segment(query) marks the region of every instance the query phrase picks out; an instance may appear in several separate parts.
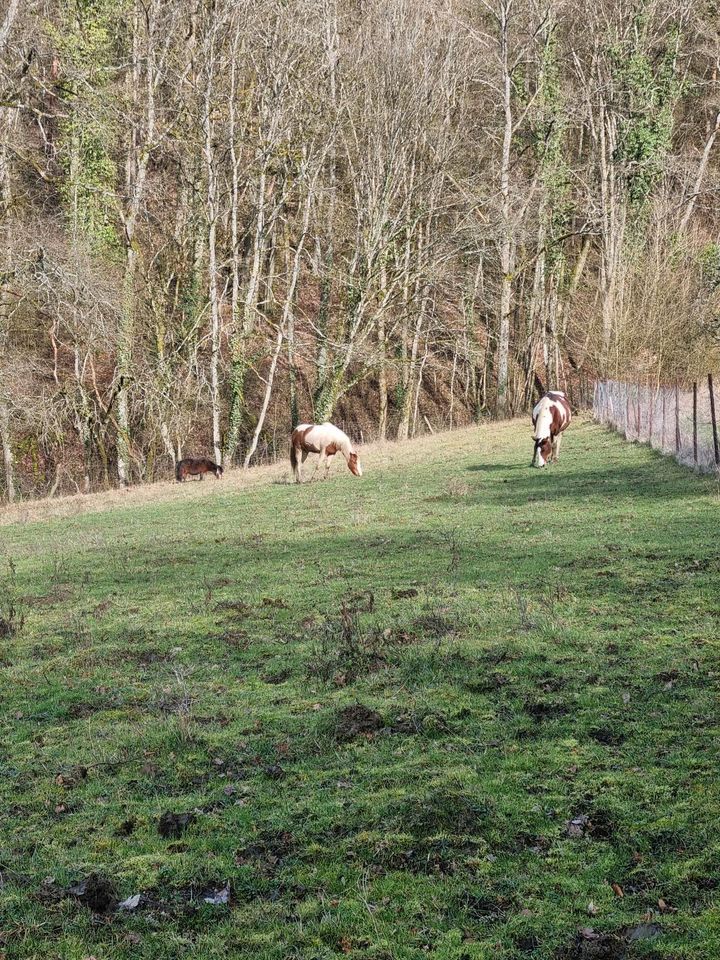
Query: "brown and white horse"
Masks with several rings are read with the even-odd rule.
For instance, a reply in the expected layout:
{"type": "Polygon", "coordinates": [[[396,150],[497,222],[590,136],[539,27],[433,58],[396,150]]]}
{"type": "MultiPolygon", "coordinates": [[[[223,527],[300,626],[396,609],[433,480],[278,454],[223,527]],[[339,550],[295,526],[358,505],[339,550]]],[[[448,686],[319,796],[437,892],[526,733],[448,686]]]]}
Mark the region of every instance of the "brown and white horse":
{"type": "Polygon", "coordinates": [[[532,465],[542,467],[553,460],[558,461],[560,448],[561,434],[571,422],[571,409],[563,391],[550,391],[539,400],[532,412],[534,451],[532,465]]]}
{"type": "Polygon", "coordinates": [[[340,452],[344,457],[351,472],[356,476],[362,476],[362,469],[356,452],[349,437],[342,431],[331,423],[324,423],[319,425],[301,424],[294,429],[291,438],[290,460],[296,482],[301,483],[301,464],[304,463],[309,453],[318,453],[320,457],[315,472],[321,465],[325,465],[325,479],[328,475],[331,457],[340,452]]]}

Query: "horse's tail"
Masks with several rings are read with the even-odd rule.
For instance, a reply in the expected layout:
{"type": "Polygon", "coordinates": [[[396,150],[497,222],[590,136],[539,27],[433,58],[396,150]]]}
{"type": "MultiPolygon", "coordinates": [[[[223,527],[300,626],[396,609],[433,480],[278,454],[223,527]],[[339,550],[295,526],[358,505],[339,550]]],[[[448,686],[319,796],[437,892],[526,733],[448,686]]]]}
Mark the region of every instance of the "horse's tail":
{"type": "Polygon", "coordinates": [[[290,457],[290,461],[291,465],[293,471],[296,471],[298,463],[297,454],[297,450],[294,444],[295,443],[291,443],[290,457]]]}

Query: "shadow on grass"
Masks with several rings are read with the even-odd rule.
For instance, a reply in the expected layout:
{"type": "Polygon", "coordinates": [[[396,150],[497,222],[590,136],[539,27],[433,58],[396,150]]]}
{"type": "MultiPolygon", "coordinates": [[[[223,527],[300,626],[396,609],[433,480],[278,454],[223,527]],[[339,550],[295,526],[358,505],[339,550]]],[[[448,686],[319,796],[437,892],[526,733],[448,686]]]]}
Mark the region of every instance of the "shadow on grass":
{"type": "Polygon", "coordinates": [[[684,499],[697,493],[708,493],[711,489],[707,479],[696,477],[677,465],[668,463],[658,455],[649,452],[647,462],[631,465],[617,465],[613,462],[589,468],[585,463],[578,467],[566,462],[540,469],[515,465],[469,466],[468,471],[501,475],[513,471],[506,484],[482,487],[482,500],[512,506],[522,505],[533,499],[541,499],[549,501],[561,500],[581,506],[591,501],[606,501],[610,496],[615,504],[652,500],[661,501],[684,499]],[[681,470],[686,475],[682,478],[678,475],[681,470]]]}
{"type": "Polygon", "coordinates": [[[527,469],[532,469],[529,465],[529,460],[527,465],[518,463],[514,464],[474,464],[466,468],[470,472],[493,473],[505,473],[509,471],[517,471],[527,469]]]}

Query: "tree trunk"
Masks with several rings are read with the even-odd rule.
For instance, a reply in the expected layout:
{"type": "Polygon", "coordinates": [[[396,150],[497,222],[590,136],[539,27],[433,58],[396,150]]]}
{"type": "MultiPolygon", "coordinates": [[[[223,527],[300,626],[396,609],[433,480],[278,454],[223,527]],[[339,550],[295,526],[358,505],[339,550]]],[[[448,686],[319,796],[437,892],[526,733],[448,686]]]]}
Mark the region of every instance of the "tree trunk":
{"type": "Polygon", "coordinates": [[[496,410],[498,417],[505,418],[508,413],[508,375],[510,332],[510,319],[513,289],[514,253],[513,228],[511,217],[510,187],[511,149],[513,129],[512,96],[512,80],[509,62],[509,20],[512,0],[500,0],[500,47],[502,70],[504,125],[500,181],[501,205],[501,227],[500,258],[501,280],[498,326],[497,365],[497,397],[496,410]]]}
{"type": "Polygon", "coordinates": [[[388,411],[388,391],[385,323],[384,317],[381,312],[377,321],[377,327],[379,358],[378,383],[379,395],[378,418],[378,439],[385,442],[387,435],[388,411]]]}
{"type": "Polygon", "coordinates": [[[129,390],[132,374],[132,350],[134,319],[134,286],[137,263],[137,255],[131,240],[126,249],[125,271],[123,282],[123,295],[118,335],[117,360],[118,390],[117,395],[118,423],[117,450],[117,468],[119,483],[124,486],[130,481],[129,390]]]}
{"type": "Polygon", "coordinates": [[[222,464],[222,449],[221,445],[219,371],[221,330],[218,290],[218,277],[216,240],[218,211],[217,178],[215,163],[214,134],[212,118],[212,97],[214,81],[214,44],[210,52],[204,107],[203,123],[205,130],[204,149],[207,183],[206,210],[208,231],[207,235],[208,253],[208,287],[211,321],[211,356],[210,361],[211,391],[212,436],[214,459],[217,464],[222,464]]]}
{"type": "Polygon", "coordinates": [[[697,199],[699,195],[714,143],[720,130],[720,111],[718,111],[714,125],[707,139],[694,185],[694,190],[687,202],[687,206],[681,221],[679,229],[679,233],[685,233],[693,212],[697,199]]]}
{"type": "Polygon", "coordinates": [[[14,462],[11,444],[8,407],[5,399],[0,395],[0,441],[2,448],[5,477],[6,494],[9,502],[12,502],[15,498],[14,469],[14,462]]]}
{"type": "Polygon", "coordinates": [[[255,326],[257,303],[265,243],[266,195],[267,170],[264,165],[259,176],[257,195],[257,210],[253,243],[253,254],[243,310],[242,322],[239,330],[236,324],[231,345],[231,360],[229,378],[230,394],[229,403],[228,426],[225,445],[225,458],[230,462],[236,452],[245,411],[245,385],[247,362],[247,340],[255,326]]]}

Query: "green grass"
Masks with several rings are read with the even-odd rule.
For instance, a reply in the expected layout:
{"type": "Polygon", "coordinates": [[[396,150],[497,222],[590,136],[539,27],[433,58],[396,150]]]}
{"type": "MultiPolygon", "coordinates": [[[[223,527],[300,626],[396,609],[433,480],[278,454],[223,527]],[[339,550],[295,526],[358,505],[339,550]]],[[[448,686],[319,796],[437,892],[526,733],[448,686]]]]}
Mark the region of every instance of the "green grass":
{"type": "Polygon", "coordinates": [[[194,958],[455,958],[712,958],[720,956],[720,788],[717,771],[720,604],[720,502],[717,485],[589,423],[578,423],[564,441],[562,464],[540,471],[528,468],[531,449],[526,423],[470,430],[368,455],[361,481],[335,466],[331,481],[298,487],[279,483],[187,487],[171,499],[1,528],[0,616],[3,669],[0,697],[0,956],[7,958],[194,958]],[[157,821],[165,812],[193,814],[178,836],[160,836],[157,821]],[[69,889],[92,875],[102,882],[94,909],[69,889]],[[229,904],[203,902],[230,882],[229,904]],[[117,910],[116,903],[141,893],[136,910],[117,910]]]}

